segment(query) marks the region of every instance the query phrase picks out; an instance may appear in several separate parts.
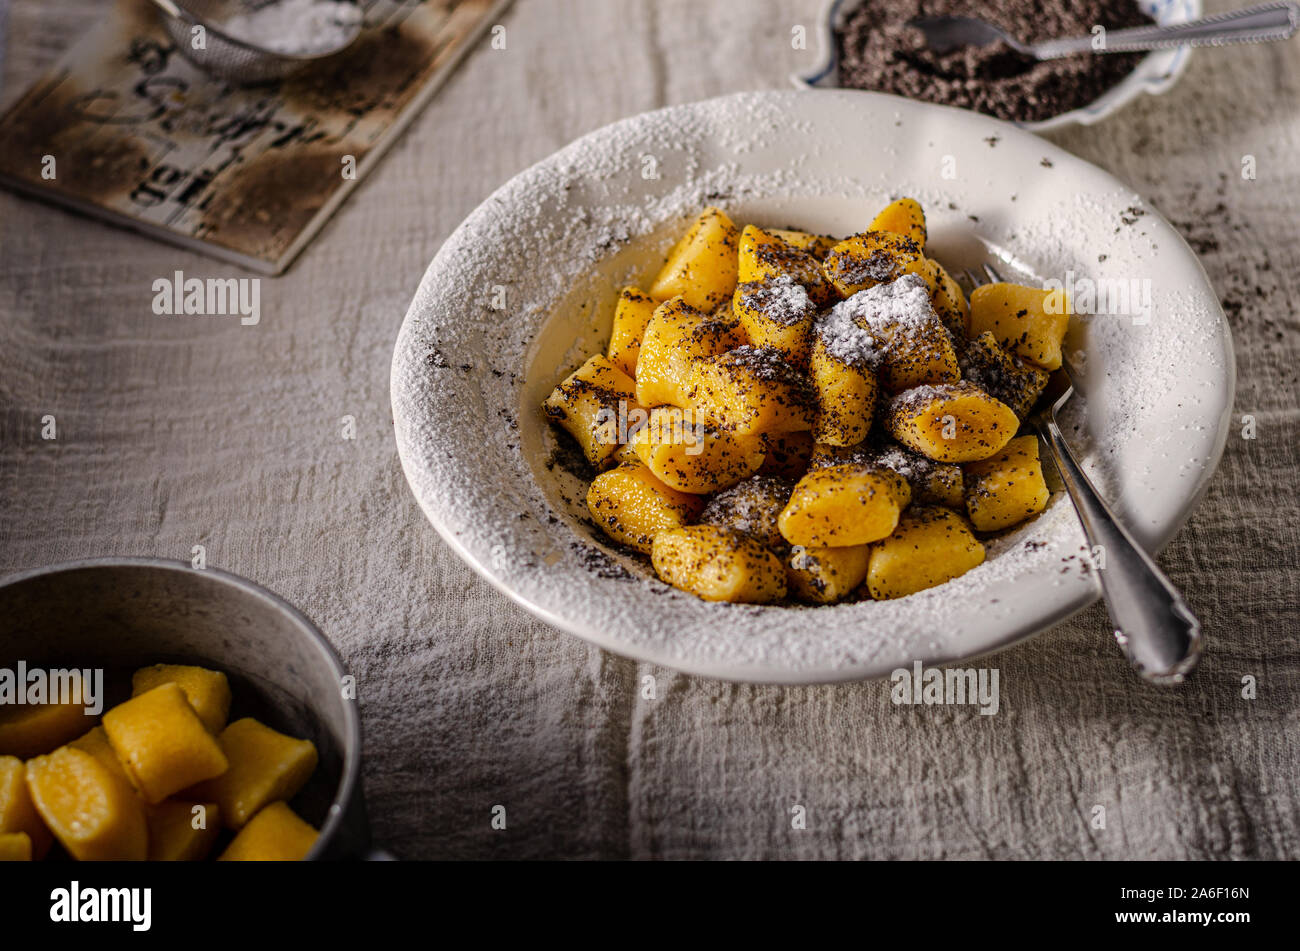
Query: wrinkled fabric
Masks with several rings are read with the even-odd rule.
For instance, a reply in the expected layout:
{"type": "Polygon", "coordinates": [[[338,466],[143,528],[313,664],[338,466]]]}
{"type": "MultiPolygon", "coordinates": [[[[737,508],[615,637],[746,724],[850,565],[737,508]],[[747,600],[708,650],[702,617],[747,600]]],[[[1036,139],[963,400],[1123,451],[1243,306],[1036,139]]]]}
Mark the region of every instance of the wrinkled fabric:
{"type": "MultiPolygon", "coordinates": [[[[277,590],[319,623],[356,673],[365,731],[365,790],[377,841],[410,858],[1300,858],[1300,603],[1297,472],[1300,263],[1300,131],[1291,104],[1300,101],[1300,43],[1196,52],[1184,79],[1164,97],[1143,99],[1098,126],[1054,132],[1051,139],[1129,182],[1190,238],[1229,311],[1239,369],[1234,427],[1208,495],[1160,560],[1205,624],[1210,646],[1195,680],[1180,690],[1139,683],[1114,646],[1101,606],[986,662],[1000,669],[1001,711],[982,717],[971,707],[894,707],[886,683],[786,688],[701,681],[605,653],[536,621],[473,574],[434,534],[405,484],[394,447],[388,385],[391,351],[406,306],[429,260],[459,221],[507,178],[589,130],[638,111],[748,88],[787,88],[787,74],[815,63],[817,0],[737,4],[676,0],[520,0],[503,18],[507,49],[492,50],[486,37],[285,276],[262,281],[262,322],[153,316],[150,283],[160,275],[239,276],[238,269],[1,191],[0,207],[0,573],[99,554],[189,556],[201,544],[209,562],[277,590]],[[40,439],[42,416],[57,418],[58,440],[40,439]],[[1241,416],[1254,417],[1257,439],[1241,438],[1241,416]],[[796,26],[807,27],[808,50],[791,47],[796,26]],[[1257,179],[1242,179],[1244,157],[1253,156],[1257,179]],[[1242,698],[1245,676],[1256,680],[1256,699],[1242,698]],[[343,439],[344,416],[355,419],[356,439],[343,439]],[[505,829],[492,828],[495,806],[504,807],[505,829]]],[[[96,12],[93,0],[53,0],[10,7],[3,74],[6,103],[54,59],[96,12]]]]}

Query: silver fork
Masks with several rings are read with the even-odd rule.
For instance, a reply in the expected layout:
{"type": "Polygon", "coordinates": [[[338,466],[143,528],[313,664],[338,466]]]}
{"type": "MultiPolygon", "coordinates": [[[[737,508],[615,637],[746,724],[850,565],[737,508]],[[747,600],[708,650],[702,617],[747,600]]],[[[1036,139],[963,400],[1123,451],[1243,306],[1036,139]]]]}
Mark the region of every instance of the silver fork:
{"type": "MultiPolygon", "coordinates": [[[[1025,422],[1045,443],[1077,512],[1091,551],[1103,553],[1098,572],[1117,643],[1141,677],[1158,684],[1181,684],[1197,664],[1203,645],[1201,625],[1178,590],[1122,525],[1083,472],[1058,426],[1056,416],[1073,394],[1074,382],[1067,362],[1052,374],[1045,389],[1025,422]]],[[[982,267],[987,281],[968,268],[964,273],[972,289],[986,282],[1002,283],[1002,277],[987,263],[982,267]]]]}

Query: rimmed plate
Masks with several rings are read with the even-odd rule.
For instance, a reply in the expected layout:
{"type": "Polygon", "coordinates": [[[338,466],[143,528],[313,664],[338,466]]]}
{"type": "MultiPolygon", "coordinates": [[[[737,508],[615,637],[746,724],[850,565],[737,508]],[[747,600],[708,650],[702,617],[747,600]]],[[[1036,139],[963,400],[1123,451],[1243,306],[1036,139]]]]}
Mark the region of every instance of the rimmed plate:
{"type": "Polygon", "coordinates": [[[931,253],[953,268],[993,256],[1025,281],[1059,278],[1080,298],[1089,280],[1119,312],[1118,288],[1132,289],[1128,311],[1075,318],[1066,345],[1083,367],[1083,391],[1066,428],[1092,477],[1142,543],[1158,550],[1179,528],[1206,487],[1226,440],[1234,377],[1230,336],[1220,306],[1194,254],[1168,224],[1116,178],[1021,129],[977,114],[867,92],[750,92],[640,115],[596,131],[519,175],[493,194],[449,238],[425,273],[399,334],[392,366],[392,399],[399,455],[415,496],[440,535],[477,571],[539,618],[615,652],[701,675],[746,681],[808,683],[879,677],[919,660],[928,665],[981,655],[1042,631],[1094,601],[1100,590],[1070,503],[1058,494],[1039,518],[990,543],[987,563],[951,583],[897,601],[812,608],[711,605],[659,583],[644,563],[606,543],[585,513],[585,478],[571,470],[566,444],[546,423],[539,405],[559,379],[607,342],[614,299],[623,283],[647,281],[690,216],[709,203],[725,206],[737,221],[846,234],[859,230],[893,197],[912,194],[928,209],[931,253]]]}

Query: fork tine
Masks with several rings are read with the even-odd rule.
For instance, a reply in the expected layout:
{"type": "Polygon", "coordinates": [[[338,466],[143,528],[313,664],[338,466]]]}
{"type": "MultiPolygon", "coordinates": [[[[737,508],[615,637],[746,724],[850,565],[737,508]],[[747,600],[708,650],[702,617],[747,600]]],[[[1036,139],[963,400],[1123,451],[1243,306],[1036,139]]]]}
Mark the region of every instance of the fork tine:
{"type": "Polygon", "coordinates": [[[981,281],[974,271],[968,268],[962,270],[961,274],[964,278],[970,289],[980,286],[981,281]]]}
{"type": "Polygon", "coordinates": [[[1003,280],[999,273],[995,270],[991,264],[985,263],[983,266],[983,270],[991,282],[996,283],[1002,283],[1003,280]]]}

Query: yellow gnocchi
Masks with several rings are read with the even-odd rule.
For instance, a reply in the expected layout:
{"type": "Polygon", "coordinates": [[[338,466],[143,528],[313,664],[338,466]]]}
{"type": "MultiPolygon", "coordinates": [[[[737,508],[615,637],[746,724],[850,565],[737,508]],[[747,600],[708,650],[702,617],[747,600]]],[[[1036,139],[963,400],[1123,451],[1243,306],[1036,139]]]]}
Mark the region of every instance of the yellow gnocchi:
{"type": "Polygon", "coordinates": [[[919,248],[924,249],[927,238],[926,220],[922,207],[914,198],[901,198],[892,202],[875,217],[869,226],[868,231],[875,232],[889,232],[902,235],[911,239],[919,248]]]}
{"type": "Polygon", "coordinates": [[[986,331],[967,343],[960,360],[963,378],[981,387],[992,396],[1007,405],[1021,419],[1025,418],[1045,388],[1049,378],[1049,373],[1003,348],[993,333],[986,331]]]}
{"type": "Polygon", "coordinates": [[[90,726],[83,702],[71,702],[86,695],[80,672],[74,671],[70,674],[67,702],[53,702],[34,704],[0,704],[0,755],[10,755],[25,758],[48,752],[84,732],[90,726]]]}
{"type": "Polygon", "coordinates": [[[779,518],[792,492],[794,482],[780,477],[756,475],[734,486],[714,494],[700,514],[699,523],[737,531],[752,536],[769,549],[779,553],[787,546],[779,527],[779,518]]]}
{"type": "Polygon", "coordinates": [[[995,283],[974,288],[970,297],[970,332],[973,337],[990,331],[1002,346],[1046,370],[1057,370],[1062,364],[1062,346],[1072,309],[1063,289],[1041,289],[1006,283],[995,283]]]}
{"type": "Polygon", "coordinates": [[[595,355],[559,384],[545,402],[543,408],[547,418],[563,427],[575,438],[587,459],[593,466],[600,466],[617,450],[619,438],[620,407],[625,420],[630,409],[640,408],[635,399],[635,385],[632,379],[602,355],[595,355]]]}
{"type": "Polygon", "coordinates": [[[34,758],[27,765],[27,785],[34,805],[44,823],[69,854],[79,861],[144,861],[147,856],[148,841],[144,805],[127,786],[123,785],[94,756],[64,745],[48,754],[34,758]]]}
{"type": "Polygon", "coordinates": [[[739,244],[738,273],[740,283],[755,283],[785,277],[801,285],[816,303],[821,304],[830,300],[833,294],[818,260],[811,254],[795,247],[779,237],[751,224],[744,229],[739,244]]]}
{"type": "Polygon", "coordinates": [[[831,354],[844,364],[869,366],[875,370],[882,388],[891,393],[926,384],[957,382],[960,378],[960,367],[953,339],[936,313],[924,281],[916,275],[905,275],[897,280],[860,291],[819,317],[815,330],[831,354]]]}
{"type": "Polygon", "coordinates": [[[864,230],[841,240],[813,231],[735,222],[719,208],[706,208],[690,225],[649,284],[623,286],[614,305],[608,348],[565,378],[546,402],[546,417],[578,444],[590,466],[586,509],[606,538],[648,561],[660,580],[709,601],[827,605],[853,600],[901,598],[957,577],[984,561],[981,533],[1000,532],[1041,512],[1050,501],[1033,437],[1015,436],[1059,362],[1070,309],[1064,294],[1004,283],[978,288],[969,297],[941,262],[927,255],[929,228],[921,203],[903,196],[880,211],[864,230]]]}
{"type": "Polygon", "coordinates": [[[791,549],[787,562],[787,584],[790,591],[798,600],[814,604],[831,604],[849,597],[866,577],[871,545],[865,545],[837,547],[814,547],[796,546],[791,549]]]}
{"type": "Polygon", "coordinates": [[[755,434],[811,430],[816,410],[815,393],[807,377],[782,358],[780,351],[770,347],[745,346],[694,363],[689,402],[716,425],[740,434],[755,434]]]}
{"type": "Polygon", "coordinates": [[[909,273],[917,273],[929,284],[930,280],[921,247],[910,237],[887,231],[867,231],[844,240],[831,249],[822,265],[824,275],[841,297],[847,298],[858,292],[877,285],[890,283],[909,273]]]}
{"type": "Polygon", "coordinates": [[[729,298],[734,291],[738,274],[737,251],[740,233],[726,213],[715,207],[708,207],[696,218],[681,240],[673,247],[650,289],[650,297],[661,302],[680,296],[693,308],[707,313],[729,298]]]}
{"type": "Polygon", "coordinates": [[[659,533],[655,536],[652,553],[652,562],[659,577],[666,582],[710,601],[764,603],[778,600],[786,595],[785,571],[778,557],[748,534],[709,525],[697,525],[659,533]]]}
{"type": "Polygon", "coordinates": [[[959,576],[982,563],[985,557],[985,549],[958,514],[949,509],[935,506],[915,506],[908,511],[891,534],[871,547],[866,585],[871,598],[878,600],[899,598],[936,586],[959,576]]]}
{"type": "Polygon", "coordinates": [[[42,859],[51,846],[53,837],[33,803],[27,781],[27,765],[16,756],[0,755],[0,835],[22,835],[26,837],[27,860],[42,859]]]}
{"type": "Polygon", "coordinates": [[[910,503],[910,486],[903,477],[887,469],[849,464],[822,468],[810,472],[798,482],[779,520],[780,533],[790,544],[815,547],[841,547],[865,544],[884,537],[894,530],[903,509],[910,503]]]}
{"type": "Polygon", "coordinates": [[[808,361],[814,321],[818,313],[818,307],[802,285],[786,275],[766,280],[739,284],[733,300],[733,310],[750,343],[760,347],[771,347],[781,352],[788,361],[796,366],[805,366],[808,361]]]}
{"type": "Polygon", "coordinates": [[[642,407],[652,407],[662,405],[689,406],[694,364],[700,359],[725,352],[742,344],[740,329],[734,321],[716,319],[693,307],[682,298],[676,297],[659,306],[647,323],[639,350],[634,383],[635,401],[642,407]]]}
{"type": "Polygon", "coordinates": [[[1019,426],[1019,420],[1011,409],[974,384],[962,380],[958,383],[919,387],[904,391],[891,399],[884,416],[885,426],[890,435],[900,443],[935,461],[965,463],[987,458],[997,453],[1014,435],[1019,426]]]}
{"type": "Polygon", "coordinates": [[[836,353],[823,339],[818,338],[814,345],[809,366],[810,374],[816,396],[816,413],[813,420],[812,435],[817,443],[839,446],[850,446],[862,442],[868,435],[873,421],[878,394],[878,386],[874,370],[863,361],[854,361],[836,353]]]}
{"type": "Polygon", "coordinates": [[[925,265],[929,278],[928,282],[932,289],[932,302],[936,313],[955,341],[963,340],[968,336],[969,326],[969,304],[963,291],[959,284],[943,266],[933,259],[926,259],[925,265]]]}
{"type": "Polygon", "coordinates": [[[596,476],[588,489],[587,506],[593,518],[605,533],[614,540],[646,554],[650,553],[654,536],[660,532],[685,526],[693,520],[705,503],[700,496],[678,491],[664,484],[645,466],[639,462],[625,464],[596,476]]]}
{"type": "Polygon", "coordinates": [[[647,424],[639,428],[633,437],[633,446],[640,460],[666,485],[680,492],[704,494],[732,485],[756,473],[762,464],[765,452],[759,436],[735,434],[706,425],[694,419],[694,414],[671,407],[659,407],[651,411],[647,424]]]}
{"type": "Polygon", "coordinates": [[[608,359],[630,378],[634,377],[642,339],[646,328],[657,307],[657,302],[649,295],[642,292],[636,287],[631,286],[621,289],[614,315],[610,341],[607,352],[608,359]]]}
{"type": "Polygon", "coordinates": [[[965,505],[972,523],[979,531],[990,532],[1008,528],[1036,515],[1044,510],[1050,497],[1041,466],[1038,439],[1033,434],[1012,439],[996,456],[969,465],[966,470],[965,505]]]}

